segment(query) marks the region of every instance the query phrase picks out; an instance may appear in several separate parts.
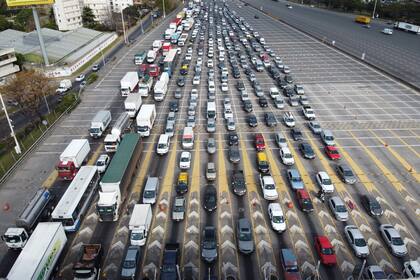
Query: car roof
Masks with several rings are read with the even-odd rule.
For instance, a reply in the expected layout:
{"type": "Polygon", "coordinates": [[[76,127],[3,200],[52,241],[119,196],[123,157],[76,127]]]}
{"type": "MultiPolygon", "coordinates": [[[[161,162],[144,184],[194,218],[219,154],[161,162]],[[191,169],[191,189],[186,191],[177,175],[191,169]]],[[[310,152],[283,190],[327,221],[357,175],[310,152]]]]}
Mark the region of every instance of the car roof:
{"type": "Polygon", "coordinates": [[[365,238],[362,235],[360,231],[357,227],[353,225],[348,225],[350,226],[346,226],[346,229],[351,232],[354,238],[365,238]]]}
{"type": "Polygon", "coordinates": [[[384,230],[388,231],[388,232],[391,236],[392,237],[400,237],[400,234],[399,233],[392,225],[388,224],[384,224],[381,226],[385,229],[384,230]]]}
{"type": "Polygon", "coordinates": [[[283,215],[283,213],[280,203],[269,203],[268,207],[270,208],[273,213],[273,214],[282,215],[283,215]]]}
{"type": "Polygon", "coordinates": [[[289,148],[287,147],[282,147],[280,148],[283,153],[289,153],[290,154],[291,153],[289,148]]]}
{"type": "Polygon", "coordinates": [[[250,221],[246,218],[242,218],[238,220],[238,223],[239,227],[241,230],[246,228],[250,230],[251,226],[250,221]]]}
{"type": "Polygon", "coordinates": [[[308,192],[304,189],[301,189],[297,190],[297,192],[300,196],[302,198],[310,198],[308,192]]]}
{"type": "Polygon", "coordinates": [[[286,170],[290,173],[292,177],[297,177],[299,176],[300,178],[300,175],[297,169],[293,169],[294,168],[286,170]]]}
{"type": "Polygon", "coordinates": [[[175,199],[175,203],[174,201],[175,206],[180,206],[184,205],[185,199],[183,196],[177,196],[175,199]]]}
{"type": "Polygon", "coordinates": [[[318,174],[321,178],[322,179],[329,179],[329,174],[328,176],[327,172],[323,171],[319,171],[321,172],[318,172],[318,174]]]}
{"type": "Polygon", "coordinates": [[[183,151],[181,154],[181,157],[190,157],[191,155],[191,153],[187,151],[183,151]]]}
{"type": "Polygon", "coordinates": [[[329,237],[323,236],[316,236],[316,238],[319,242],[322,248],[332,248],[332,246],[328,238],[329,237]]]}
{"type": "Polygon", "coordinates": [[[341,205],[345,206],[343,201],[342,200],[339,196],[333,196],[329,199],[333,201],[334,201],[335,205],[341,205]]]}

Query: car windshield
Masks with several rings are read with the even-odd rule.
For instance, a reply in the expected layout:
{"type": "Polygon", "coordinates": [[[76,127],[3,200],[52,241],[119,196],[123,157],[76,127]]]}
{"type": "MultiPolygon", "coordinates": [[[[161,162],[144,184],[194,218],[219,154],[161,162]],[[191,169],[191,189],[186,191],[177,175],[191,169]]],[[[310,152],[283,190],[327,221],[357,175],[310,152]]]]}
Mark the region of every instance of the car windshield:
{"type": "Polygon", "coordinates": [[[271,184],[267,184],[265,187],[265,189],[271,190],[275,189],[275,185],[271,184]]]}
{"type": "Polygon", "coordinates": [[[284,221],[284,217],[282,216],[273,216],[272,219],[273,223],[283,223],[284,221]]]}
{"type": "Polygon", "coordinates": [[[249,231],[246,229],[247,232],[241,231],[239,235],[239,240],[242,241],[251,241],[252,237],[249,231]]]}
{"type": "Polygon", "coordinates": [[[344,170],[344,172],[343,172],[345,176],[353,176],[353,172],[350,170],[344,170]]]}
{"type": "Polygon", "coordinates": [[[216,242],[215,241],[211,241],[207,240],[208,241],[204,241],[203,244],[203,248],[206,249],[215,249],[216,246],[216,242]]]}
{"type": "Polygon", "coordinates": [[[392,244],[398,246],[404,245],[404,244],[403,240],[399,237],[394,237],[396,238],[392,238],[392,244]]]}
{"type": "Polygon", "coordinates": [[[182,159],[181,157],[181,162],[188,162],[189,160],[189,158],[187,157],[183,157],[182,159]]]}
{"type": "Polygon", "coordinates": [[[127,260],[129,261],[124,261],[123,266],[125,268],[134,268],[135,266],[135,262],[132,260],[127,260]]]}
{"type": "Polygon", "coordinates": [[[301,180],[300,176],[294,176],[293,178],[292,176],[292,181],[296,182],[300,182],[301,180]]]}
{"type": "Polygon", "coordinates": [[[184,207],[182,206],[177,206],[174,208],[174,212],[184,212],[184,207]]]}
{"type": "Polygon", "coordinates": [[[105,164],[105,162],[103,161],[98,161],[96,165],[99,166],[104,166],[105,164]]]}
{"type": "Polygon", "coordinates": [[[388,279],[386,275],[383,271],[376,271],[372,272],[372,273],[374,277],[373,279],[388,279]]]}
{"type": "Polygon", "coordinates": [[[362,247],[366,246],[366,243],[364,239],[362,238],[357,238],[359,239],[355,239],[355,245],[358,247],[362,247]]]}
{"type": "Polygon", "coordinates": [[[327,185],[331,185],[332,183],[330,179],[323,179],[322,182],[322,184],[327,185]]]}
{"type": "Polygon", "coordinates": [[[338,205],[336,208],[336,212],[342,213],[347,212],[347,210],[344,205],[338,205]]]}
{"type": "Polygon", "coordinates": [[[284,158],[292,158],[292,155],[288,153],[285,153],[284,156],[284,158]]]}
{"type": "Polygon", "coordinates": [[[155,192],[153,191],[145,191],[144,193],[144,197],[147,198],[153,198],[155,196],[155,192]]]}
{"type": "Polygon", "coordinates": [[[298,266],[287,266],[286,269],[287,272],[299,272],[298,266]]]}
{"type": "Polygon", "coordinates": [[[338,154],[338,151],[336,150],[330,150],[330,153],[333,154],[338,154]]]}
{"type": "Polygon", "coordinates": [[[333,255],[334,253],[332,248],[322,248],[322,251],[321,249],[322,254],[327,255],[333,255]]]}

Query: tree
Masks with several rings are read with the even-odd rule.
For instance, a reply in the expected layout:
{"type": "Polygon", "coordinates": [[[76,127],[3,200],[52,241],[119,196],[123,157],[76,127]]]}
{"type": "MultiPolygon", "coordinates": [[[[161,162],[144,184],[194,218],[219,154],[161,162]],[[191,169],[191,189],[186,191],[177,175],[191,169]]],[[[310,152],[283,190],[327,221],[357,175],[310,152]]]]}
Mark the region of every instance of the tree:
{"type": "Polygon", "coordinates": [[[82,21],[83,25],[87,27],[91,26],[95,24],[95,18],[96,18],[94,14],[93,13],[92,9],[89,7],[85,6],[83,9],[82,14],[82,21]]]}
{"type": "Polygon", "coordinates": [[[54,93],[54,89],[51,83],[51,79],[47,77],[42,73],[34,70],[30,70],[28,71],[22,71],[18,73],[3,86],[0,89],[7,97],[16,101],[19,107],[24,114],[33,124],[42,119],[42,114],[40,106],[41,102],[44,102],[44,98],[54,93]]]}
{"type": "Polygon", "coordinates": [[[32,11],[31,9],[21,9],[17,14],[15,18],[15,25],[19,30],[26,31],[31,31],[35,29],[35,26],[32,11]]]}
{"type": "Polygon", "coordinates": [[[139,10],[137,6],[129,6],[123,10],[124,16],[127,16],[133,19],[134,20],[138,20],[140,16],[139,10]]]}
{"type": "Polygon", "coordinates": [[[0,31],[1,31],[12,28],[13,26],[13,24],[9,22],[5,16],[4,15],[0,15],[0,31]]]}

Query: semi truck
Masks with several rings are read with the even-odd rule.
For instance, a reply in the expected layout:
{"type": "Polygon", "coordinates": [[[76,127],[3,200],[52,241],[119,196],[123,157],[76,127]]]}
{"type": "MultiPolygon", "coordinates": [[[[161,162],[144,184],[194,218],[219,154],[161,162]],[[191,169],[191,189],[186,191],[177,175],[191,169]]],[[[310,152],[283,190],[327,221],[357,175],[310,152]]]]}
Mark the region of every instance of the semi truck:
{"type": "Polygon", "coordinates": [[[6,279],[11,280],[20,280],[24,279],[29,280],[45,280],[50,279],[50,277],[67,241],[67,238],[62,223],[54,222],[49,222],[45,223],[39,223],[23,249],[9,272],[6,279]]]}
{"type": "Polygon", "coordinates": [[[120,81],[121,95],[124,97],[128,96],[131,93],[137,93],[138,87],[139,77],[137,72],[127,72],[124,76],[120,81]]]}
{"type": "Polygon", "coordinates": [[[124,102],[125,111],[126,111],[131,118],[134,118],[136,115],[141,106],[142,102],[142,98],[140,94],[135,94],[128,96],[124,102]]]}
{"type": "Polygon", "coordinates": [[[134,63],[135,65],[139,65],[142,64],[145,59],[146,55],[146,53],[147,52],[143,51],[140,53],[135,54],[134,59],[134,63]]]}
{"type": "Polygon", "coordinates": [[[91,126],[89,130],[90,134],[91,137],[96,138],[100,138],[109,125],[112,119],[110,110],[99,110],[94,117],[91,122],[91,126]]]}
{"type": "Polygon", "coordinates": [[[129,230],[131,231],[130,236],[130,241],[131,245],[141,246],[145,245],[152,219],[152,211],[151,204],[135,204],[129,223],[129,230]]]}
{"type": "MultiPolygon", "coordinates": [[[[2,235],[2,239],[10,249],[22,249],[26,244],[32,231],[42,216],[48,216],[48,206],[51,200],[51,196],[50,192],[46,189],[43,188],[38,190],[15,221],[16,227],[12,227],[8,228],[4,234],[2,235]]],[[[49,209],[51,211],[53,209],[49,209]]]]}
{"type": "Polygon", "coordinates": [[[61,94],[66,92],[72,89],[72,84],[71,80],[67,79],[60,81],[58,88],[57,87],[56,92],[61,94]]]}
{"type": "Polygon", "coordinates": [[[89,143],[87,139],[73,139],[66,148],[61,154],[59,158],[59,162],[57,166],[58,176],[65,180],[73,180],[79,169],[83,163],[87,158],[90,151],[90,147],[89,143]]]}
{"type": "Polygon", "coordinates": [[[394,27],[401,30],[406,31],[413,32],[415,34],[420,34],[420,26],[419,26],[405,22],[397,22],[399,21],[395,22],[394,27]]]}
{"type": "Polygon", "coordinates": [[[118,146],[121,141],[123,132],[128,128],[129,124],[130,118],[127,112],[124,112],[119,116],[114,125],[111,131],[111,133],[106,136],[104,142],[104,146],[106,151],[109,152],[114,152],[117,150],[118,146]]]}
{"type": "Polygon", "coordinates": [[[83,244],[81,248],[80,257],[78,261],[74,263],[73,268],[73,272],[74,280],[95,280],[99,279],[100,273],[100,264],[102,256],[102,248],[101,244],[83,244]]]}
{"type": "Polygon", "coordinates": [[[163,72],[160,77],[158,81],[156,83],[154,87],[154,100],[157,101],[163,101],[166,95],[168,89],[169,81],[169,75],[167,72],[163,72]]]}
{"type": "Polygon", "coordinates": [[[137,116],[136,121],[137,131],[142,137],[149,136],[152,128],[153,128],[154,123],[156,116],[156,109],[154,104],[144,104],[141,108],[137,116]]]}
{"type": "Polygon", "coordinates": [[[99,199],[96,206],[96,209],[99,215],[99,221],[104,222],[108,222],[117,221],[119,217],[119,209],[123,199],[124,199],[126,189],[131,182],[133,174],[136,169],[141,154],[140,147],[141,146],[140,135],[133,133],[127,133],[124,137],[119,145],[117,152],[115,154],[100,183],[99,199]]]}
{"type": "Polygon", "coordinates": [[[150,91],[151,91],[153,84],[153,79],[150,75],[146,75],[142,77],[139,83],[139,94],[144,97],[148,97],[150,91]]]}

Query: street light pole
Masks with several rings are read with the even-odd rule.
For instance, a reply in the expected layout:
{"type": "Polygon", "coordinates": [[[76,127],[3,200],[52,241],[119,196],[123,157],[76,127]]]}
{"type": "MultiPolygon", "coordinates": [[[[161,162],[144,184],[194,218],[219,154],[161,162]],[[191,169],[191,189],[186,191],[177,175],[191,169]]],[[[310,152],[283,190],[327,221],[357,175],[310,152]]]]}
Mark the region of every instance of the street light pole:
{"type": "Polygon", "coordinates": [[[44,93],[43,95],[44,99],[47,109],[49,115],[51,113],[50,110],[49,105],[47,101],[47,99],[44,93]]]}
{"type": "Polygon", "coordinates": [[[165,4],[165,0],[163,0],[163,18],[166,18],[165,4]]]}
{"type": "Polygon", "coordinates": [[[5,113],[6,118],[11,131],[11,135],[14,139],[16,145],[15,147],[15,151],[17,154],[21,154],[21,150],[20,146],[13,129],[13,124],[12,126],[11,121],[10,119],[5,105],[1,93],[0,95],[0,99],[3,109],[5,113]]]}
{"type": "Polygon", "coordinates": [[[377,4],[377,0],[375,0],[374,7],[372,14],[372,19],[376,18],[375,17],[376,8],[377,4]]]}
{"type": "Polygon", "coordinates": [[[123,14],[123,10],[121,7],[121,15],[122,25],[124,40],[125,44],[128,44],[128,42],[126,34],[124,20],[123,14]]]}

